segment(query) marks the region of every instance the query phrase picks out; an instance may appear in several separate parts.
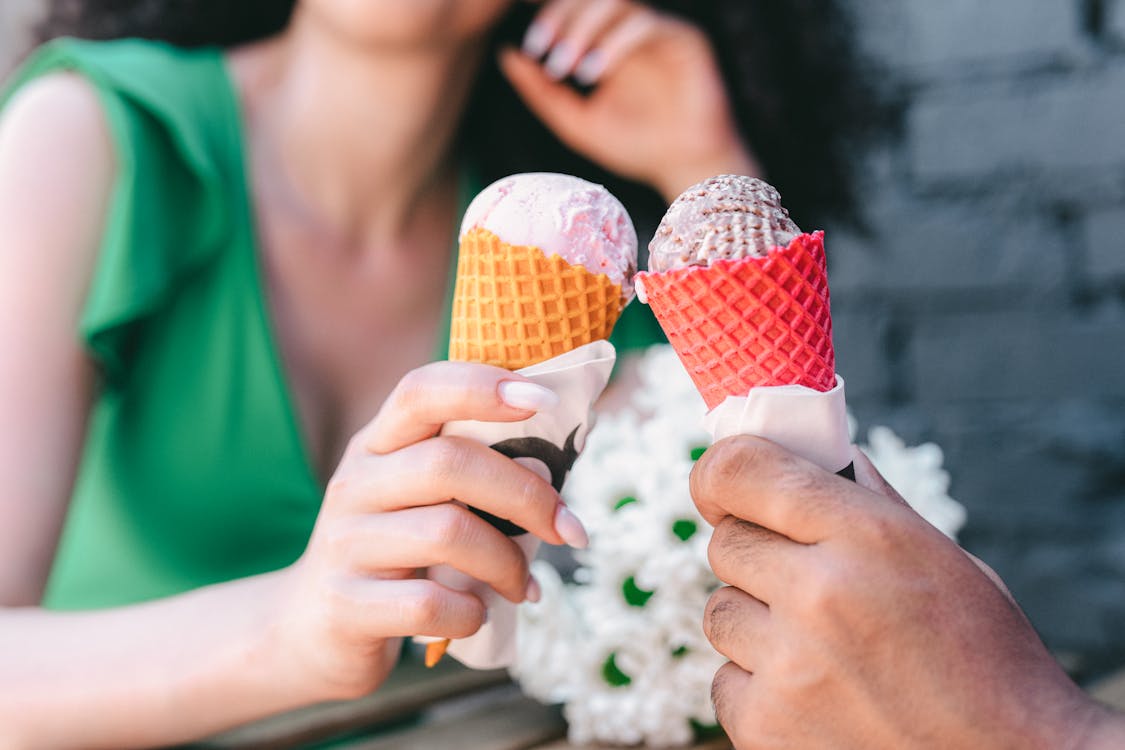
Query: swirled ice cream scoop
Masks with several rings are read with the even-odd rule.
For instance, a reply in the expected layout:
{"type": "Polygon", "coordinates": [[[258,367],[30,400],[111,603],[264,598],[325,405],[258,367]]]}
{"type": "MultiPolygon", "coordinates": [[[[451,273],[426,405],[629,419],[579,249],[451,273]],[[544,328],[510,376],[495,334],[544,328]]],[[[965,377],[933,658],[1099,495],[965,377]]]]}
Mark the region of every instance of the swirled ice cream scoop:
{"type": "Polygon", "coordinates": [[[466,210],[460,232],[463,238],[471,229],[486,229],[508,244],[537,247],[547,255],[558,255],[572,265],[581,265],[590,273],[603,274],[620,287],[625,302],[633,297],[633,276],[637,267],[637,236],[631,220],[623,205],[604,187],[573,176],[555,173],[524,173],[502,178],[480,192],[466,210]]]}
{"type": "Polygon", "coordinates": [[[689,266],[708,266],[715,260],[766,256],[771,248],[778,246],[785,247],[801,232],[782,205],[778,191],[765,181],[755,178],[736,175],[719,175],[688,188],[673,202],[661,222],[649,247],[649,269],[656,273],[689,266]]]}

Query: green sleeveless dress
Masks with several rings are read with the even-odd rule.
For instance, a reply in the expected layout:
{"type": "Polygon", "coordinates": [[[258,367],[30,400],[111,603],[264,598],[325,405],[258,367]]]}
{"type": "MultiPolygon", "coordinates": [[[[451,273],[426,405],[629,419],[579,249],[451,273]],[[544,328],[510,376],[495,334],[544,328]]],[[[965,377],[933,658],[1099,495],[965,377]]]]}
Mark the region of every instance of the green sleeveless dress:
{"type": "MultiPolygon", "coordinates": [[[[104,374],[92,412],[75,489],[44,603],[55,609],[86,609],[120,605],[171,595],[204,585],[277,569],[296,560],[309,538],[324,489],[310,466],[266,310],[245,161],[239,103],[220,49],[184,50],[149,41],[88,42],[61,39],[40,49],[14,76],[0,96],[1,107],[21,85],[43,74],[69,69],[86,77],[98,92],[114,140],[118,170],[97,264],[77,332],[104,374]]],[[[623,350],[656,342],[661,336],[646,307],[632,305],[619,323],[615,341],[623,350]]],[[[477,186],[467,185],[463,199],[471,198],[477,186]]]]}

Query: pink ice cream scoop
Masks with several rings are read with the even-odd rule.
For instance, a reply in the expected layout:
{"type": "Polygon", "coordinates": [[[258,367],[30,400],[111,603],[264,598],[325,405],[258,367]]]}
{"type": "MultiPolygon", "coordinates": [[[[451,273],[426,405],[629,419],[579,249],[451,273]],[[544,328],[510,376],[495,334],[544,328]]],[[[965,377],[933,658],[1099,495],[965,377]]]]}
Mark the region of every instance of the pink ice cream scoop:
{"type": "Polygon", "coordinates": [[[673,202],[650,244],[649,272],[637,274],[639,297],[648,303],[710,408],[714,408],[730,397],[742,397],[757,387],[798,385],[826,393],[837,384],[823,233],[802,234],[781,205],[779,193],[762,179],[721,174],[689,188],[673,202]]]}
{"type": "Polygon", "coordinates": [[[557,255],[573,265],[580,265],[592,273],[603,274],[620,287],[626,302],[634,296],[632,280],[637,264],[637,239],[634,227],[623,205],[602,186],[573,176],[554,173],[523,173],[502,178],[480,192],[466,210],[460,232],[462,237],[475,228],[486,229],[508,244],[538,247],[546,256],[557,255]]]}
{"type": "Polygon", "coordinates": [[[649,268],[652,273],[693,266],[709,266],[717,260],[733,260],[748,257],[766,257],[772,248],[787,246],[801,231],[790,218],[776,189],[763,180],[739,175],[719,175],[689,188],[673,202],[660,224],[650,245],[649,268]]]}

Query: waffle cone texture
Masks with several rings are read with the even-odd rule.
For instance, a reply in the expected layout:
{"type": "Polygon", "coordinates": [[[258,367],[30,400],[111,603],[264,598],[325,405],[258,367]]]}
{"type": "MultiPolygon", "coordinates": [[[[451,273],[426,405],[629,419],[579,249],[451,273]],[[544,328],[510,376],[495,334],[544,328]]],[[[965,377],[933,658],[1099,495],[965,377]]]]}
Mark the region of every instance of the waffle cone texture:
{"type": "Polygon", "coordinates": [[[461,238],[451,322],[449,360],[485,363],[515,370],[549,359],[591,342],[608,338],[623,308],[622,288],[608,277],[571,264],[557,255],[548,256],[537,247],[508,244],[487,229],[473,228],[461,238]]]}
{"type": "Polygon", "coordinates": [[[664,272],[638,274],[647,301],[710,410],[729,396],[744,396],[755,386],[801,385],[823,392],[835,386],[835,363],[823,232],[796,236],[788,246],[771,248],[767,256],[715,261],[711,266],[679,268],[664,272]]]}

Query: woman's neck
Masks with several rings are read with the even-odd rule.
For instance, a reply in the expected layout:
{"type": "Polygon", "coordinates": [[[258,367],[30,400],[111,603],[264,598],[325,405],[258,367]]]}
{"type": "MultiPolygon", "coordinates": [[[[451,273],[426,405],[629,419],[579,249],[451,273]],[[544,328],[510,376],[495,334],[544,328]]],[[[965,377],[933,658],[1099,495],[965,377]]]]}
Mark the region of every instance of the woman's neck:
{"type": "Polygon", "coordinates": [[[428,48],[420,50],[363,48],[299,14],[282,37],[233,53],[232,60],[241,79],[250,129],[254,135],[254,157],[265,163],[265,173],[301,218],[349,246],[360,248],[400,243],[418,221],[428,198],[446,189],[455,172],[453,140],[481,58],[482,41],[459,49],[428,48]]]}

